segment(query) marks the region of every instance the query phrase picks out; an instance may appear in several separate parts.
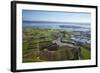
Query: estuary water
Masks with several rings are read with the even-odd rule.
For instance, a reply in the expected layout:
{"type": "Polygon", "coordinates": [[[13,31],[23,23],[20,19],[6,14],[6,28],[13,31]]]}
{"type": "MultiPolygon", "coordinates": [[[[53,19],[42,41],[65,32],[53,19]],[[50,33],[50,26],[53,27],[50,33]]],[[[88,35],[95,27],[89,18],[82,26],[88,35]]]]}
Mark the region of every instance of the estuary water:
{"type": "Polygon", "coordinates": [[[22,24],[23,28],[25,28],[29,27],[34,28],[47,29],[62,29],[68,31],[90,31],[91,27],[89,23],[71,23],[59,22],[61,23],[57,22],[35,22],[23,21],[22,24]]]}

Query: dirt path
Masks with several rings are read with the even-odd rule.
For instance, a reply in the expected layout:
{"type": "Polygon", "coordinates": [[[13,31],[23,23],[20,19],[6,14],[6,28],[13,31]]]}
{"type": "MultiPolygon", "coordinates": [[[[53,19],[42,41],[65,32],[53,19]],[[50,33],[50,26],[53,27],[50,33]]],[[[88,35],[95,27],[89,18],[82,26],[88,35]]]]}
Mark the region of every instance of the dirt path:
{"type": "Polygon", "coordinates": [[[58,38],[57,39],[52,41],[54,43],[58,44],[60,46],[65,46],[74,47],[74,45],[66,42],[67,43],[61,42],[61,37],[60,37],[58,38]]]}

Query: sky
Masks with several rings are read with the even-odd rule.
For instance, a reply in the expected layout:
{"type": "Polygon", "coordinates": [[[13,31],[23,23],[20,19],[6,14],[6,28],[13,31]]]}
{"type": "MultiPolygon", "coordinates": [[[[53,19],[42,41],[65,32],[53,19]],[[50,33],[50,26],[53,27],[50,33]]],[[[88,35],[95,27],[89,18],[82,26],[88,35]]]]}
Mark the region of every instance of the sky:
{"type": "Polygon", "coordinates": [[[34,10],[23,10],[22,13],[22,20],[25,21],[43,21],[56,22],[66,22],[79,23],[90,23],[91,21],[91,14],[89,13],[84,13],[80,12],[82,13],[76,12],[64,12],[58,11],[60,12],[52,11],[40,11],[36,10],[38,11],[34,10]]]}

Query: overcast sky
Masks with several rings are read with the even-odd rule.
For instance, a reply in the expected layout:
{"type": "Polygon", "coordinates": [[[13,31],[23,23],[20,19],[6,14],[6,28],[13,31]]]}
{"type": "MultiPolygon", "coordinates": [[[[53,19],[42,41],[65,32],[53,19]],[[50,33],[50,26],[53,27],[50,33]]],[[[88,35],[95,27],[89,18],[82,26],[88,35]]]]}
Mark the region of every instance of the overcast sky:
{"type": "Polygon", "coordinates": [[[91,14],[89,13],[82,13],[68,12],[61,12],[47,11],[42,11],[28,10],[23,10],[22,13],[22,20],[25,21],[45,21],[58,22],[71,22],[75,23],[73,22],[84,23],[90,23],[91,21],[91,14]]]}

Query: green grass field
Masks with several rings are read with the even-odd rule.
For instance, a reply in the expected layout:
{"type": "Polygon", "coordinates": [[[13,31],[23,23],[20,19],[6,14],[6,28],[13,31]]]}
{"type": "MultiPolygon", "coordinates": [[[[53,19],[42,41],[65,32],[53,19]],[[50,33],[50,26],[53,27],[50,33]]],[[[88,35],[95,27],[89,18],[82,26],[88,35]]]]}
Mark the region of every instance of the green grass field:
{"type": "Polygon", "coordinates": [[[84,60],[89,59],[91,58],[91,54],[90,50],[86,49],[88,48],[82,47],[81,48],[81,53],[82,57],[84,60]]]}
{"type": "MultiPolygon", "coordinates": [[[[78,57],[78,51],[74,48],[70,47],[66,45],[60,45],[59,47],[59,44],[57,50],[53,51],[45,50],[49,48],[44,48],[44,50],[40,50],[40,48],[45,47],[45,46],[53,44],[53,42],[55,39],[56,41],[59,36],[59,33],[62,32],[64,32],[64,38],[62,39],[67,40],[69,40],[71,36],[69,35],[73,33],[69,33],[62,30],[52,29],[36,29],[30,28],[27,28],[23,29],[23,61],[24,63],[35,62],[42,62],[53,61],[57,61],[72,60],[79,60],[78,57]]],[[[81,47],[81,56],[82,60],[90,59],[91,57],[90,47],[91,46],[85,45],[81,47]]],[[[78,32],[76,32],[76,34],[81,34],[78,32]]],[[[56,49],[55,47],[54,49],[56,49]]]]}

